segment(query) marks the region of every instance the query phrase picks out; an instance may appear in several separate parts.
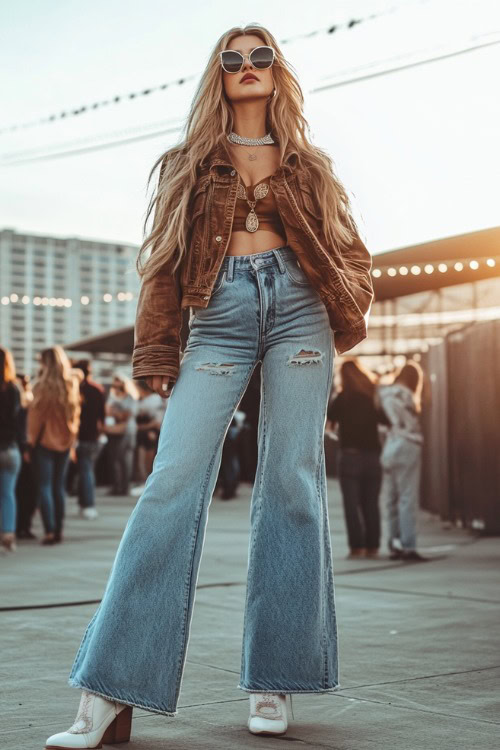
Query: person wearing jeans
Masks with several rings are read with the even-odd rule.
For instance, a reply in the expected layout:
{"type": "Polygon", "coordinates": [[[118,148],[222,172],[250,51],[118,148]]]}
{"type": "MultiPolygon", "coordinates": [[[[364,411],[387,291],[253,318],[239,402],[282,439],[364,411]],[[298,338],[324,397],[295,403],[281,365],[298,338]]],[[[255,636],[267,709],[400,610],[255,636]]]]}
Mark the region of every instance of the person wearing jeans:
{"type": "Polygon", "coordinates": [[[105,429],[108,439],[108,456],[112,485],[109,491],[110,496],[125,496],[129,494],[130,485],[133,469],[133,462],[137,428],[136,418],[138,398],[138,390],[134,382],[123,374],[116,372],[113,376],[112,386],[105,409],[108,419],[112,424],[106,423],[105,429]]]}
{"type": "Polygon", "coordinates": [[[81,409],[81,417],[76,451],[78,470],[78,501],[80,508],[80,516],[88,520],[97,518],[98,514],[95,505],[95,465],[101,449],[99,436],[103,430],[105,417],[105,400],[103,388],[92,380],[91,362],[87,360],[81,360],[75,363],[75,367],[81,370],[84,378],[80,384],[80,392],[82,400],[81,409]]]}
{"type": "Polygon", "coordinates": [[[329,406],[327,414],[329,426],[339,425],[339,455],[338,468],[349,547],[348,559],[364,557],[378,558],[381,532],[380,523],[379,497],[382,475],[380,460],[380,442],[378,432],[378,423],[388,423],[383,412],[375,406],[374,399],[376,378],[374,374],[360,363],[357,357],[343,362],[340,372],[341,389],[329,406]]]}
{"type": "Polygon", "coordinates": [[[132,706],[167,715],[176,715],[188,644],[195,593],[210,503],[220,467],[224,439],[255,368],[261,364],[258,466],[251,499],[247,584],[239,688],[249,694],[249,732],[280,734],[287,732],[287,694],[329,692],[339,685],[333,567],[327,509],[324,431],[334,352],[344,353],[366,336],[366,318],[372,301],[371,256],[357,232],[348,197],[327,154],[309,141],[301,88],[272,34],[259,25],[225,31],[214,46],[191,107],[185,138],[158,157],[159,181],[145,221],[155,208],[151,229],[138,252],[137,266],[142,279],[135,320],[132,374],[169,402],[160,432],[158,451],[143,492],[128,521],[100,605],[83,635],[68,681],[82,691],[76,722],[68,731],[50,737],[46,747],[90,747],[130,739],[132,706]],[[189,337],[184,343],[183,310],[191,310],[189,337]]]}
{"type": "Polygon", "coordinates": [[[33,400],[28,404],[27,427],[27,443],[30,449],[25,452],[28,458],[31,452],[38,491],[37,504],[41,512],[45,533],[42,543],[46,545],[61,542],[65,512],[65,480],[70,454],[74,449],[80,421],[80,407],[81,399],[79,387],[81,379],[80,371],[73,371],[69,360],[64,350],[59,345],[42,350],[40,355],[41,367],[33,387],[33,400]]]}
{"type": "Polygon", "coordinates": [[[390,425],[381,456],[383,471],[382,494],[387,511],[390,558],[417,561],[424,561],[428,559],[417,552],[417,523],[420,494],[421,460],[423,439],[419,419],[423,373],[421,367],[417,362],[410,360],[400,369],[391,385],[379,386],[379,401],[389,421],[390,425]]]}

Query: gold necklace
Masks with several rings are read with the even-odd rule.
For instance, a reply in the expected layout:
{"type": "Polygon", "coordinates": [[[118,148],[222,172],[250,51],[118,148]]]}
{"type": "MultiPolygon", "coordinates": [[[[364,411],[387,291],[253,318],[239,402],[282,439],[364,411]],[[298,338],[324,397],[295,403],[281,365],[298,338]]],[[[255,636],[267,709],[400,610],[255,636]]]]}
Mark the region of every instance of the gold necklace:
{"type": "MultiPolygon", "coordinates": [[[[250,161],[254,161],[257,160],[257,153],[252,151],[248,151],[245,149],[246,152],[250,161]]],[[[236,144],[238,145],[243,148],[243,144],[236,144]]]]}
{"type": "Polygon", "coordinates": [[[252,161],[256,160],[257,158],[257,153],[253,152],[247,152],[248,154],[248,159],[252,161]]]}
{"type": "Polygon", "coordinates": [[[266,183],[260,183],[254,187],[254,200],[250,201],[247,196],[246,190],[244,185],[241,182],[238,186],[237,197],[246,201],[250,207],[250,211],[246,218],[245,225],[248,232],[256,232],[259,226],[259,221],[255,211],[255,206],[258,200],[266,197],[269,191],[269,185],[266,183]]]}

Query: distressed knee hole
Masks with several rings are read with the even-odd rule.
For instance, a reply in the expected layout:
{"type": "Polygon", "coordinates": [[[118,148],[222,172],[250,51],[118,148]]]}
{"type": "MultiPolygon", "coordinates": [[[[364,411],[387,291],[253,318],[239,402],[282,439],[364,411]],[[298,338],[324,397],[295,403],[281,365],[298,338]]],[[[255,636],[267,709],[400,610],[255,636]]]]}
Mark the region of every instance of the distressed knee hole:
{"type": "Polygon", "coordinates": [[[297,353],[289,357],[287,364],[291,366],[298,366],[315,364],[319,364],[323,361],[324,353],[317,350],[308,350],[302,349],[297,353]]]}
{"type": "Polygon", "coordinates": [[[215,375],[232,375],[234,371],[235,365],[231,363],[214,363],[210,362],[208,363],[204,363],[196,367],[195,370],[206,371],[210,374],[215,375]]]}

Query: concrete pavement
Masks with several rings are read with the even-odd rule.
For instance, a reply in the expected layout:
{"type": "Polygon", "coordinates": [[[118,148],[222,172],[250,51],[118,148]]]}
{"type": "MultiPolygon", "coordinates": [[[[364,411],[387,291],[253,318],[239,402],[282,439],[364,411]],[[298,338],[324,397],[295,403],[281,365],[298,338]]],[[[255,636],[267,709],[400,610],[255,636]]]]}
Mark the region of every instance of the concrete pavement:
{"type": "MultiPolygon", "coordinates": [[[[426,563],[404,563],[387,559],[385,521],[381,560],[348,560],[344,521],[337,481],[329,479],[328,487],[339,635],[340,689],[330,694],[294,696],[294,715],[286,735],[280,738],[254,737],[247,730],[248,696],[236,688],[239,675],[249,527],[250,484],[242,484],[237,499],[222,502],[215,494],[210,512],[177,717],[166,717],[134,709],[132,739],[127,750],[259,748],[289,741],[301,748],[334,748],[338,750],[460,750],[497,750],[500,746],[499,543],[497,538],[483,538],[465,530],[450,528],[424,511],[419,516],[419,551],[434,558],[426,563]]],[[[1,672],[0,747],[10,750],[40,750],[49,734],[67,729],[74,720],[80,692],[67,686],[67,679],[79,641],[103,591],[118,543],[136,498],[102,498],[98,499],[99,518],[92,522],[76,518],[75,498],[68,498],[64,544],[47,548],[34,541],[19,541],[17,554],[0,556],[1,584],[1,672]]],[[[41,536],[41,523],[37,516],[33,530],[41,536]]]]}

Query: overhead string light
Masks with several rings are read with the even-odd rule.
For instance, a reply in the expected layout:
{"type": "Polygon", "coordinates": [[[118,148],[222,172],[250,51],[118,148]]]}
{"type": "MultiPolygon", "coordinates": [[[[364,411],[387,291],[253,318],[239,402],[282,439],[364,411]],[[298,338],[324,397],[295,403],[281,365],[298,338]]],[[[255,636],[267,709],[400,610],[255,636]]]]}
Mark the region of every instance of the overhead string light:
{"type": "Polygon", "coordinates": [[[439,262],[422,264],[404,265],[397,267],[392,266],[376,267],[371,271],[373,278],[380,278],[385,274],[393,278],[399,275],[404,276],[412,275],[417,276],[423,273],[430,275],[435,272],[443,274],[451,271],[460,272],[467,268],[473,271],[478,270],[482,265],[491,268],[495,268],[500,261],[500,256],[492,257],[486,257],[475,259],[464,259],[457,261],[439,262]]]}
{"type": "Polygon", "coordinates": [[[1,297],[0,302],[2,305],[17,304],[22,304],[26,305],[31,303],[36,306],[65,307],[72,307],[74,303],[86,306],[93,302],[103,301],[109,303],[113,301],[126,302],[132,301],[138,296],[132,292],[127,292],[121,291],[115,294],[107,293],[91,297],[83,295],[77,300],[59,297],[59,298],[37,295],[32,297],[26,294],[22,295],[17,293],[13,293],[1,297]]]}
{"type": "MultiPolygon", "coordinates": [[[[1,134],[52,123],[57,121],[90,113],[107,106],[120,104],[126,101],[137,99],[162,91],[174,86],[180,86],[199,77],[200,72],[186,76],[155,86],[151,86],[141,90],[113,96],[107,99],[83,105],[28,122],[14,124],[0,129],[1,134]]],[[[395,5],[376,13],[372,13],[362,18],[352,18],[347,21],[331,25],[284,39],[278,42],[282,45],[305,39],[309,39],[324,34],[332,34],[338,31],[351,30],[360,24],[368,22],[401,10],[401,6],[395,5]]],[[[428,3],[432,0],[415,0],[420,4],[428,3]]]]}

